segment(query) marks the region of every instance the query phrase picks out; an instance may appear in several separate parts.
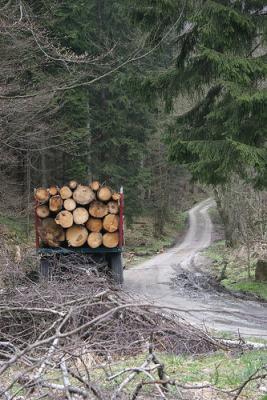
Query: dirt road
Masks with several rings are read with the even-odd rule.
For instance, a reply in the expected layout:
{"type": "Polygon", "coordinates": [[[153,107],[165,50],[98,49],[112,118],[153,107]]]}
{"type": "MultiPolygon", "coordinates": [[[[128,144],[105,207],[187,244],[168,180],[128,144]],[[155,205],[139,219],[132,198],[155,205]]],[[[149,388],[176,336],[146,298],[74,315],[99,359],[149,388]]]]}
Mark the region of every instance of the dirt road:
{"type": "Polygon", "coordinates": [[[216,290],[205,290],[202,285],[198,286],[197,282],[203,278],[203,271],[200,267],[203,262],[203,257],[198,253],[211,244],[213,227],[207,210],[214,204],[210,198],[200,203],[189,211],[189,229],[182,243],[170,249],[164,253],[160,254],[141,264],[125,271],[125,289],[148,299],[162,306],[175,307],[179,310],[179,314],[191,322],[198,325],[204,325],[210,328],[222,331],[239,332],[245,336],[254,336],[267,337],[267,303],[263,304],[254,301],[238,299],[225,292],[220,292],[216,290]],[[189,277],[193,277],[196,284],[190,285],[189,277]],[[187,278],[181,280],[179,277],[187,278]],[[184,281],[189,282],[187,286],[184,281]]]}

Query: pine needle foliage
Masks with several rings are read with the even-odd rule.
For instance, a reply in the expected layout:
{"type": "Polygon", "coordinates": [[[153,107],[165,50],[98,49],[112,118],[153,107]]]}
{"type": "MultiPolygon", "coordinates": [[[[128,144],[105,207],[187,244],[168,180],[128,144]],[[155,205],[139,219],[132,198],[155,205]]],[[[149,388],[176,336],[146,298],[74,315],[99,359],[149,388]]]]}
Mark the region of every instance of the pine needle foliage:
{"type": "Polygon", "coordinates": [[[187,164],[194,178],[209,184],[218,184],[226,182],[235,171],[245,178],[252,175],[255,182],[262,185],[267,185],[266,177],[267,157],[267,100],[266,79],[267,71],[265,42],[266,38],[266,7],[264,1],[212,0],[183,2],[172,0],[142,0],[136,0],[132,16],[147,32],[151,32],[152,41],[159,43],[166,32],[173,28],[165,45],[165,57],[172,53],[172,62],[157,72],[149,75],[139,84],[147,100],[154,100],[156,95],[164,100],[169,111],[181,93],[190,97],[194,106],[186,113],[177,117],[166,134],[170,159],[177,163],[187,164]]]}

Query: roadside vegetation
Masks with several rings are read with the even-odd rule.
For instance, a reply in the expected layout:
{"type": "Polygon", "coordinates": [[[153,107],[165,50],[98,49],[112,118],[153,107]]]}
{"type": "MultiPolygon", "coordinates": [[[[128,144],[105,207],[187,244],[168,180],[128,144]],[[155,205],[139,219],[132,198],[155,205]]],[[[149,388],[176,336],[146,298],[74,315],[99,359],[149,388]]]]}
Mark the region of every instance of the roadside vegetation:
{"type": "Polygon", "coordinates": [[[157,254],[171,247],[179,241],[186,232],[188,219],[187,212],[178,213],[173,213],[172,218],[166,222],[163,233],[158,237],[153,237],[153,220],[148,217],[139,217],[130,227],[126,228],[125,235],[125,239],[126,243],[125,247],[126,251],[125,253],[126,265],[132,265],[157,254]]]}
{"type": "Polygon", "coordinates": [[[221,284],[227,289],[234,292],[239,292],[247,294],[251,294],[260,299],[267,300],[267,281],[255,281],[255,271],[258,258],[263,255],[261,250],[254,242],[254,248],[251,246],[250,250],[251,254],[248,261],[246,243],[241,243],[237,241],[235,246],[233,247],[226,246],[226,241],[221,239],[224,237],[222,223],[218,211],[214,208],[210,210],[210,215],[214,225],[215,231],[215,242],[203,253],[212,260],[211,272],[219,279],[221,284]]]}

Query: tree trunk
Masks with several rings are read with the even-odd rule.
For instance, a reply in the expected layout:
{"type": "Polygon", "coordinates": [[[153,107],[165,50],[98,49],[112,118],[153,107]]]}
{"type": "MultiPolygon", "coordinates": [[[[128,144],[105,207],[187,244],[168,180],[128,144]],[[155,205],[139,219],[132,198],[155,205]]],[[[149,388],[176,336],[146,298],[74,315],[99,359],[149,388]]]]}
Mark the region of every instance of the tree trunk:
{"type": "Polygon", "coordinates": [[[100,232],[102,230],[103,224],[102,220],[97,218],[94,218],[90,217],[86,224],[87,229],[91,232],[100,232]]]}
{"type": "Polygon", "coordinates": [[[59,247],[61,244],[65,239],[65,234],[63,228],[59,225],[57,225],[53,218],[45,218],[47,219],[43,219],[38,229],[38,232],[41,239],[45,244],[51,247],[59,247]]]}
{"type": "Polygon", "coordinates": [[[78,185],[77,189],[74,191],[73,196],[74,200],[79,204],[82,205],[86,205],[88,204],[95,199],[95,194],[92,189],[88,186],[78,185]]]}
{"type": "Polygon", "coordinates": [[[101,202],[97,201],[93,201],[90,205],[89,207],[89,211],[90,215],[96,218],[102,218],[108,214],[108,206],[105,204],[101,202]]]}
{"type": "Polygon", "coordinates": [[[119,242],[119,236],[118,232],[111,233],[109,232],[103,235],[103,245],[108,248],[113,248],[117,246],[118,246],[119,242]]]}
{"type": "Polygon", "coordinates": [[[119,206],[117,201],[109,201],[107,205],[108,205],[108,210],[110,214],[118,214],[119,212],[119,206]]]}
{"type": "Polygon", "coordinates": [[[97,248],[101,246],[102,244],[102,234],[98,232],[91,232],[88,237],[87,244],[88,242],[89,247],[93,248],[97,248]]]}
{"type": "Polygon", "coordinates": [[[64,211],[59,212],[56,217],[55,220],[56,223],[60,225],[64,228],[68,228],[72,226],[73,224],[73,216],[71,212],[66,210],[62,210],[64,211]]]}
{"type": "Polygon", "coordinates": [[[78,184],[75,180],[71,180],[69,183],[70,190],[71,189],[73,190],[77,188],[78,184]]]}
{"type": "Polygon", "coordinates": [[[40,187],[35,190],[35,194],[34,195],[36,200],[40,202],[40,203],[44,203],[48,201],[50,196],[49,192],[46,188],[40,187]]]}
{"type": "Polygon", "coordinates": [[[221,218],[223,224],[224,230],[225,242],[227,247],[234,247],[233,232],[229,219],[229,218],[223,207],[217,188],[213,187],[214,193],[214,195],[217,206],[217,209],[221,218]]]}
{"type": "Polygon", "coordinates": [[[64,208],[69,211],[73,211],[76,207],[77,206],[75,201],[71,198],[64,200],[64,208]]]}
{"type": "Polygon", "coordinates": [[[88,232],[86,228],[84,226],[80,225],[74,225],[66,230],[66,239],[70,247],[79,247],[83,246],[86,242],[88,237],[88,232]]]}
{"type": "Polygon", "coordinates": [[[120,193],[115,192],[112,194],[112,198],[115,202],[116,201],[120,200],[120,193]]]}
{"type": "Polygon", "coordinates": [[[89,215],[88,211],[83,207],[77,207],[73,212],[73,219],[75,224],[80,225],[78,224],[83,224],[88,221],[89,215]]]}
{"type": "Polygon", "coordinates": [[[97,181],[93,181],[90,185],[91,189],[95,191],[96,192],[98,191],[100,187],[100,183],[97,181]]]}
{"type": "Polygon", "coordinates": [[[50,186],[50,188],[48,190],[51,196],[54,196],[58,194],[58,190],[57,186],[53,185],[54,186],[50,186]]]}
{"type": "Polygon", "coordinates": [[[57,196],[52,196],[49,201],[49,209],[53,212],[58,212],[62,209],[63,203],[63,201],[60,195],[55,195],[57,196]]]}
{"type": "Polygon", "coordinates": [[[117,215],[111,214],[109,214],[104,218],[103,223],[103,228],[108,232],[112,232],[110,233],[117,231],[119,227],[119,218],[117,215]]]}
{"type": "Polygon", "coordinates": [[[99,189],[97,193],[97,198],[101,201],[109,201],[111,199],[112,195],[112,194],[111,190],[107,187],[103,187],[99,189]]]}
{"type": "Polygon", "coordinates": [[[73,193],[72,194],[72,190],[67,186],[63,186],[60,190],[60,193],[61,197],[63,200],[71,198],[73,193]]]}
{"type": "Polygon", "coordinates": [[[46,205],[39,205],[41,206],[37,206],[36,211],[37,216],[40,218],[47,218],[49,216],[50,212],[49,207],[46,205]]]}

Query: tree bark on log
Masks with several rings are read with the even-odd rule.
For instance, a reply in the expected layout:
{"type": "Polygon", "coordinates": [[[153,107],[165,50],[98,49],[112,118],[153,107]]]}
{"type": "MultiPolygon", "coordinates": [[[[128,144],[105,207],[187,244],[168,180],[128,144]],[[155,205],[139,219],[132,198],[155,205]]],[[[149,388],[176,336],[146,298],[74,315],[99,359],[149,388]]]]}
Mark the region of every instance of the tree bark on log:
{"type": "Polygon", "coordinates": [[[62,209],[63,203],[63,201],[60,195],[54,195],[56,196],[52,196],[49,200],[49,207],[50,211],[54,212],[58,212],[62,209]]]}
{"type": "Polygon", "coordinates": [[[90,204],[89,209],[89,211],[90,215],[96,218],[102,218],[108,214],[108,206],[105,204],[99,201],[94,201],[90,204]]]}
{"type": "Polygon", "coordinates": [[[71,198],[73,193],[72,194],[72,190],[67,186],[63,186],[60,190],[60,195],[63,200],[65,200],[71,198]]]}
{"type": "Polygon", "coordinates": [[[97,194],[97,198],[101,201],[104,201],[105,202],[110,200],[112,196],[112,194],[111,190],[107,187],[102,187],[98,190],[97,194]]]}
{"type": "Polygon", "coordinates": [[[35,194],[34,195],[36,200],[40,202],[41,203],[45,203],[49,200],[50,196],[49,192],[46,188],[40,187],[35,190],[35,194]]]}
{"type": "Polygon", "coordinates": [[[83,224],[87,222],[89,218],[89,214],[87,210],[83,207],[77,207],[73,212],[73,219],[75,224],[80,225],[78,224],[83,224]]]}
{"type": "Polygon", "coordinates": [[[112,200],[114,201],[109,201],[107,205],[108,205],[108,210],[110,214],[118,214],[119,212],[119,208],[118,201],[116,201],[112,200]]]}
{"type": "Polygon", "coordinates": [[[79,247],[83,246],[86,242],[88,237],[88,232],[86,228],[84,226],[80,225],[74,225],[66,230],[66,239],[70,247],[79,247]]]}
{"type": "Polygon", "coordinates": [[[102,230],[103,224],[102,220],[97,218],[90,217],[86,224],[87,229],[91,232],[100,232],[102,230]]]}
{"type": "Polygon", "coordinates": [[[77,206],[75,201],[71,198],[64,200],[64,208],[69,211],[71,211],[75,210],[76,206],[77,206]]]}
{"type": "Polygon", "coordinates": [[[103,235],[103,245],[108,248],[114,248],[118,246],[119,242],[119,233],[117,232],[112,233],[108,232],[103,235]]]}
{"type": "Polygon", "coordinates": [[[102,244],[102,234],[98,232],[91,232],[88,237],[87,244],[88,242],[89,247],[93,248],[97,248],[101,246],[102,244]]]}
{"type": "Polygon", "coordinates": [[[117,215],[111,214],[109,214],[104,218],[103,223],[103,228],[108,232],[112,232],[110,233],[117,231],[119,227],[119,218],[117,215]]]}
{"type": "Polygon", "coordinates": [[[71,212],[66,210],[62,210],[64,211],[59,212],[56,217],[55,220],[56,223],[60,225],[64,228],[70,228],[73,224],[73,216],[71,212]]]}
{"type": "Polygon", "coordinates": [[[95,198],[95,194],[92,189],[88,186],[79,185],[73,194],[73,197],[76,202],[81,205],[86,205],[93,201],[95,198]]]}
{"type": "Polygon", "coordinates": [[[36,207],[36,213],[39,218],[47,218],[49,216],[50,212],[49,207],[46,205],[41,205],[36,207]]]}

